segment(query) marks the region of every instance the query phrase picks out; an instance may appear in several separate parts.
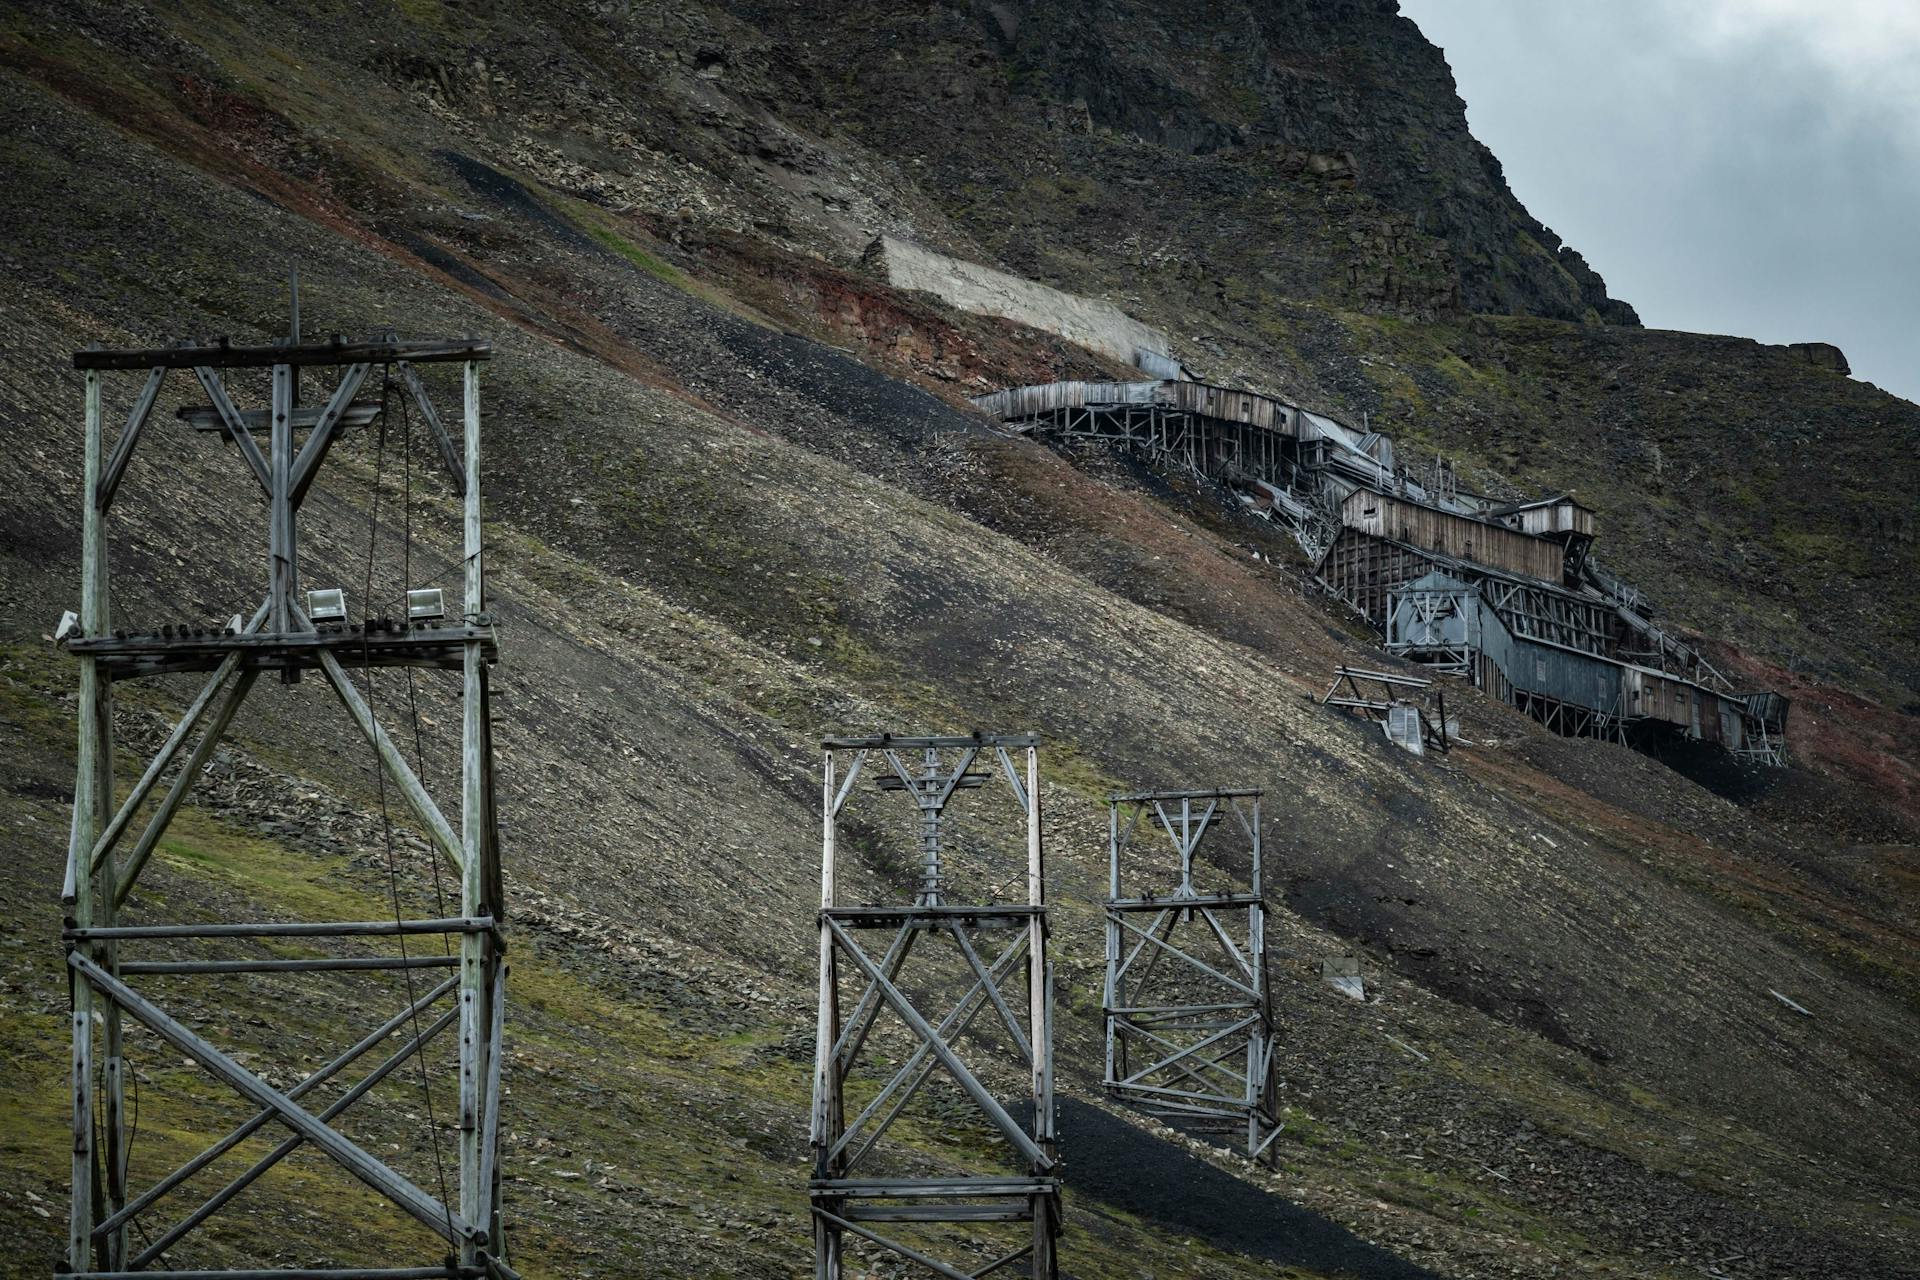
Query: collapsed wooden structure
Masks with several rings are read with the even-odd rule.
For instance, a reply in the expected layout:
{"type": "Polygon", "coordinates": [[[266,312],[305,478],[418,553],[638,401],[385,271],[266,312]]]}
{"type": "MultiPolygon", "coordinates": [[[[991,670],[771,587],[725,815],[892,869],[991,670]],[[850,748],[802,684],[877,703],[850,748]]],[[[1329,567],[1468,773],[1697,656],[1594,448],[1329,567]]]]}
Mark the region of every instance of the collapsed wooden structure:
{"type": "Polygon", "coordinates": [[[1772,691],[1738,692],[1701,654],[1655,623],[1641,592],[1607,573],[1592,559],[1596,513],[1564,494],[1516,504],[1466,492],[1444,464],[1416,472],[1398,463],[1391,438],[1259,394],[1174,377],[1133,382],[1062,382],[1006,389],[973,398],[975,406],[1017,431],[1116,443],[1234,488],[1249,511],[1288,526],[1311,560],[1316,581],[1359,612],[1382,634],[1389,652],[1462,676],[1560,732],[1616,739],[1661,732],[1719,745],[1741,760],[1783,766],[1788,699],[1772,691]]]}
{"type": "MultiPolygon", "coordinates": [[[[1106,919],[1106,970],[1103,1004],[1106,1050],[1104,1085],[1109,1094],[1187,1129],[1243,1133],[1246,1156],[1261,1160],[1281,1129],[1274,1055],[1276,1039],[1267,961],[1259,789],[1153,790],[1110,797],[1108,896],[1103,903],[1106,919]],[[1196,859],[1209,836],[1226,828],[1228,816],[1247,841],[1249,887],[1201,886],[1195,880],[1196,859]],[[1166,838],[1175,855],[1175,877],[1141,880],[1123,875],[1122,864],[1143,821],[1166,838]]],[[[1213,862],[1238,861],[1239,849],[1213,862]]]]}
{"type": "MultiPolygon", "coordinates": [[[[503,1255],[499,1152],[505,961],[503,898],[494,799],[488,669],[498,656],[483,574],[480,493],[480,364],[492,355],[485,341],[299,341],[297,301],[290,339],[266,346],[206,345],[76,353],[86,384],[82,599],[76,628],[63,641],[80,666],[78,770],[63,897],[68,917],[63,936],[71,982],[72,1184],[66,1269],[84,1280],[126,1276],[266,1279],[297,1274],[278,1267],[167,1270],[167,1255],[275,1165],[302,1147],[319,1152],[425,1227],[434,1242],[414,1264],[302,1271],[336,1280],[397,1280],[401,1277],[512,1277],[503,1255]],[[261,674],[276,671],[288,684],[318,670],[378,759],[384,786],[395,786],[459,882],[459,915],[404,919],[366,921],[184,921],[165,919],[165,902],[143,904],[139,877],[261,674]],[[369,422],[381,405],[355,398],[372,369],[397,369],[432,431],[461,505],[464,548],[458,621],[415,626],[372,619],[316,621],[302,602],[298,526],[302,505],[331,448],[349,426],[369,422]],[[189,426],[219,431],[268,505],[265,592],[256,610],[225,623],[116,630],[110,613],[108,516],[165,381],[171,371],[190,372],[209,402],[182,415],[189,426]],[[196,1029],[143,980],[223,974],[344,972],[398,972],[406,979],[407,1003],[293,1086],[278,1086],[196,1029]],[[255,1110],[249,1119],[143,1190],[129,1185],[127,1018],[237,1092],[255,1110]],[[402,1067],[423,1072],[426,1047],[449,1030],[458,1038],[457,1196],[437,1198],[334,1123],[348,1108],[371,1109],[373,1089],[402,1067]],[[379,665],[459,671],[461,694],[460,812],[451,823],[374,713],[368,672],[379,665]],[[207,681],[123,801],[115,793],[113,703],[117,682],[170,673],[204,673],[207,681]],[[181,1219],[147,1229],[163,1199],[254,1136],[278,1127],[287,1137],[181,1219]],[[413,366],[445,362],[459,366],[463,393],[462,447],[448,437],[413,366]],[[115,443],[104,439],[103,374],[142,369],[149,374],[115,443]],[[271,371],[270,407],[246,411],[235,406],[224,374],[247,368],[271,371]],[[338,381],[319,405],[299,404],[299,369],[337,369],[338,381]],[[368,1056],[379,1063],[321,1109],[308,1097],[368,1056]],[[153,946],[250,951],[247,955],[146,955],[153,946]],[[415,990],[413,970],[454,970],[426,991],[415,990]],[[365,940],[387,940],[400,954],[364,953],[365,940]],[[426,954],[408,954],[409,938],[441,942],[426,954]],[[133,922],[126,913],[145,904],[158,913],[133,922]]],[[[359,1224],[342,1219],[339,1238],[351,1238],[359,1224]]],[[[339,1208],[309,1197],[316,1214],[339,1208]]],[[[258,1232],[263,1251],[280,1243],[258,1232]]]]}
{"type": "Polygon", "coordinates": [[[841,1280],[849,1234],[951,1279],[967,1280],[1023,1263],[1032,1280],[1054,1280],[1061,1209],[1053,1106],[1052,973],[1048,957],[1037,738],[1031,735],[828,737],[823,744],[823,854],[818,948],[819,990],[811,1130],[813,1173],[809,1186],[817,1280],[841,1280]],[[1020,1166],[1019,1172],[946,1177],[890,1176],[868,1171],[883,1156],[882,1137],[941,1068],[978,1111],[1020,1166]],[[911,902],[856,906],[841,903],[836,858],[843,815],[860,779],[870,772],[877,790],[906,797],[914,806],[920,857],[911,902]],[[987,787],[997,776],[1025,818],[1025,901],[955,901],[947,858],[946,812],[958,792],[987,787]],[[1030,1121],[1023,1123],[995,1096],[968,1053],[984,1044],[977,1034],[964,1046],[961,1039],[989,1009],[989,1022],[1029,1080],[1030,1121]],[[937,1234],[941,1227],[961,1226],[971,1235],[991,1223],[1027,1223],[1027,1236],[982,1265],[938,1258],[933,1251],[956,1243],[937,1234]],[[901,975],[911,957],[950,943],[967,987],[956,1002],[937,984],[914,990],[901,975]],[[908,1030],[914,1046],[892,1069],[876,1069],[879,1053],[871,1036],[885,1011],[908,1030]],[[849,1121],[850,1086],[866,1101],[849,1121]],[[884,953],[862,941],[869,936],[886,939],[884,953]],[[921,1008],[930,997],[941,999],[943,1012],[921,1008]]]}

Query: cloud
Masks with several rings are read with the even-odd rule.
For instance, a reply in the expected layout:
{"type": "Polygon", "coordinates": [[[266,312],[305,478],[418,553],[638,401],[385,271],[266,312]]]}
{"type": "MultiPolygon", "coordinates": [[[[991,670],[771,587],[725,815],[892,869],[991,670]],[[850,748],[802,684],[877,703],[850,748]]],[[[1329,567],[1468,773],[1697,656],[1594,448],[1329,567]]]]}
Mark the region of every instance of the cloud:
{"type": "Polygon", "coordinates": [[[1859,376],[1920,401],[1920,240],[1911,226],[1920,208],[1920,0],[1610,0],[1605,4],[1519,0],[1402,0],[1402,9],[1447,53],[1476,134],[1500,156],[1515,194],[1604,274],[1611,292],[1633,303],[1651,326],[1740,334],[1771,342],[1826,340],[1843,346],[1859,376]]]}
{"type": "Polygon", "coordinates": [[[1704,6],[1669,3],[1676,30],[1728,58],[1763,54],[1770,49],[1792,50],[1809,65],[1827,72],[1834,91],[1828,105],[1839,115],[1893,126],[1894,137],[1920,153],[1920,4],[1910,0],[1709,0],[1704,6]]]}

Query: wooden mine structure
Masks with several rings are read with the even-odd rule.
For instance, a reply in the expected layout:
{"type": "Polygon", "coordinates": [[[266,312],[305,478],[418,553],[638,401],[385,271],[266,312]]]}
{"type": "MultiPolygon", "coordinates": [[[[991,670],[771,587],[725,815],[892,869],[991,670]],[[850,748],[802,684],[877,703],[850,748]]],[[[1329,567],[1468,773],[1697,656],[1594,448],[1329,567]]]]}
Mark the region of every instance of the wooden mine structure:
{"type": "Polygon", "coordinates": [[[1275,1029],[1267,970],[1259,789],[1153,790],[1110,797],[1109,895],[1106,899],[1105,1087],[1110,1094],[1190,1130],[1243,1132],[1247,1157],[1259,1160],[1280,1131],[1275,1029]],[[1250,888],[1200,887],[1195,880],[1196,857],[1205,840],[1230,816],[1247,841],[1250,888]],[[1143,820],[1165,836],[1176,856],[1174,881],[1137,886],[1123,877],[1122,863],[1143,820]]]}
{"type": "Polygon", "coordinates": [[[1430,466],[1416,474],[1397,463],[1391,439],[1254,392],[1171,377],[1133,382],[1063,382],[1005,389],[973,398],[975,406],[1018,431],[1116,443],[1237,489],[1248,510],[1287,525],[1308,555],[1318,584],[1369,619],[1394,654],[1462,676],[1562,733],[1626,740],[1630,734],[1662,732],[1719,745],[1742,760],[1783,766],[1788,700],[1774,691],[1739,692],[1694,649],[1655,623],[1643,595],[1594,563],[1595,512],[1564,494],[1513,504],[1466,492],[1449,466],[1430,466]]]}
{"type": "Polygon", "coordinates": [[[1023,1261],[1032,1280],[1055,1280],[1061,1184],[1053,1123],[1052,974],[1048,959],[1037,737],[1028,734],[963,736],[828,737],[823,744],[823,854],[818,946],[819,994],[811,1132],[813,1175],[809,1185],[817,1280],[841,1280],[845,1237],[850,1234],[954,1280],[994,1274],[1023,1261]],[[1020,1173],[945,1177],[888,1177],[871,1171],[882,1136],[940,1068],[982,1114],[1020,1166],[1020,1173]],[[864,771],[873,775],[876,790],[903,795],[915,805],[920,859],[912,902],[856,906],[841,903],[835,867],[842,817],[864,771]],[[955,901],[947,861],[946,811],[957,792],[986,787],[997,774],[1025,819],[1025,901],[955,901]],[[1022,1124],[983,1081],[960,1038],[987,1012],[1028,1078],[1031,1122],[1022,1124]],[[944,1242],[900,1236],[955,1225],[972,1232],[985,1223],[1027,1223],[1031,1234],[984,1265],[942,1260],[930,1252],[944,1242]],[[901,974],[917,946],[924,952],[936,941],[950,943],[969,984],[956,1001],[936,987],[910,993],[901,974]],[[894,1068],[859,1078],[864,1104],[849,1122],[849,1088],[864,1057],[873,1066],[872,1034],[884,1009],[909,1031],[914,1046],[894,1068]],[[1024,986],[1025,1019],[1016,1014],[1015,982],[1024,986]],[[862,943],[869,935],[887,940],[882,954],[862,943]],[[937,995],[945,1012],[927,1012],[919,1006],[937,995]]]}
{"type": "MultiPolygon", "coordinates": [[[[498,652],[486,606],[480,500],[480,364],[492,355],[486,341],[299,340],[297,298],[289,339],[260,347],[219,342],[138,350],[87,349],[73,356],[86,384],[82,595],[77,627],[62,638],[80,666],[78,771],[63,898],[72,1008],[72,1189],[66,1269],[79,1277],[224,1277],[257,1280],[300,1274],[339,1280],[398,1280],[402,1277],[513,1277],[503,1258],[499,1152],[505,952],[489,714],[489,668],[498,652]],[[166,903],[139,893],[139,876],[261,674],[276,671],[287,684],[318,670],[378,758],[383,787],[395,786],[459,881],[459,915],[403,919],[396,890],[394,919],[347,921],[167,920],[166,903]],[[456,621],[347,623],[338,591],[301,596],[298,526],[303,501],[335,442],[349,426],[370,422],[382,405],[354,398],[377,366],[396,371],[431,429],[463,507],[463,603],[456,621]],[[116,630],[110,615],[108,515],[169,372],[190,372],[209,402],[181,419],[224,436],[243,465],[242,489],[258,484],[269,510],[263,595],[257,608],[225,625],[116,630]],[[424,1226],[436,1242],[415,1264],[295,1272],[263,1265],[222,1270],[168,1271],[165,1255],[276,1164],[303,1146],[321,1154],[424,1226]],[[398,970],[406,982],[408,1002],[294,1085],[274,1084],[201,1033],[148,987],[199,975],[398,970]],[[144,1190],[129,1186],[127,1017],[245,1099],[252,1116],[144,1190]],[[333,1123],[402,1067],[425,1074],[425,1048],[449,1029],[458,1038],[457,1195],[437,1198],[333,1123]],[[451,824],[373,712],[370,670],[380,665],[460,672],[462,711],[459,826],[451,824]],[[113,697],[117,682],[170,673],[205,673],[205,684],[122,801],[114,784],[113,697]],[[161,1200],[264,1129],[286,1138],[176,1223],[146,1228],[161,1200]],[[462,369],[464,448],[449,439],[413,366],[443,361],[462,369]],[[103,374],[121,369],[148,373],[116,442],[104,440],[103,374]],[[271,403],[265,410],[236,408],[225,375],[242,368],[271,370],[271,403]],[[300,370],[338,370],[338,382],[319,405],[299,404],[300,370]],[[313,1094],[369,1055],[380,1062],[322,1108],[313,1094]],[[228,955],[146,955],[148,947],[224,950],[228,955]],[[412,971],[454,970],[429,989],[416,990],[412,971]],[[435,940],[427,954],[407,953],[408,939],[435,940]],[[308,947],[333,947],[331,954],[298,957],[308,947]],[[368,953],[383,940],[400,954],[368,953]],[[361,669],[366,694],[348,674],[361,669]]],[[[359,1234],[362,1224],[342,1216],[340,1239],[359,1234]]],[[[338,1207],[310,1194],[306,1206],[322,1214],[338,1207]]],[[[268,1230],[254,1233],[263,1249],[282,1246],[268,1230]]]]}

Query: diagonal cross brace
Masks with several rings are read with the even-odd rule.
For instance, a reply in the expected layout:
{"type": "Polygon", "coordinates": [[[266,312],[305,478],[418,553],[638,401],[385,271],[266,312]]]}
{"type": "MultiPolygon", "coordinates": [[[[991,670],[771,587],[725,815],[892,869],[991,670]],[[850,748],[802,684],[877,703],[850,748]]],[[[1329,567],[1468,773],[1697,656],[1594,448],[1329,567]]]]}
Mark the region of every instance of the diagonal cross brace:
{"type": "Polygon", "coordinates": [[[1028,1064],[1033,1063],[1033,1051],[1029,1041],[995,981],[990,977],[978,954],[958,924],[951,924],[949,928],[955,942],[978,981],[985,985],[987,995],[994,1005],[1021,1055],[1028,1064]]]}
{"type": "Polygon", "coordinates": [[[463,869],[465,860],[463,843],[454,833],[438,806],[379,723],[335,656],[322,647],[315,652],[325,674],[356,724],[374,745],[382,763],[438,846],[456,869],[463,869]]]}
{"type": "Polygon", "coordinates": [[[256,1104],[273,1110],[279,1120],[346,1168],[353,1175],[452,1244],[485,1236],[421,1189],[327,1125],[173,1018],[76,950],[68,955],[68,965],[97,989],[169,1043],[256,1104]]]}
{"type": "Polygon", "coordinates": [[[1123,929],[1136,934],[1162,951],[1186,962],[1193,967],[1257,999],[1259,993],[1249,986],[1208,965],[1157,936],[1144,932],[1117,914],[1110,916],[1123,929]]]}
{"type": "MultiPolygon", "coordinates": [[[[103,866],[108,854],[124,833],[134,814],[149,795],[167,766],[203,718],[221,688],[239,666],[241,654],[235,651],[224,660],[183,715],[94,846],[89,865],[95,873],[103,866]]],[[[269,606],[262,604],[243,630],[252,632],[265,617],[269,606]]]]}
{"type": "Polygon", "coordinates": [[[98,481],[93,497],[96,507],[103,512],[109,507],[140,435],[150,415],[166,372],[165,366],[152,368],[148,379],[130,414],[126,425],[98,481]]]}
{"type": "Polygon", "coordinates": [[[398,361],[397,368],[431,433],[452,481],[456,495],[464,497],[466,492],[466,478],[464,465],[429,398],[425,387],[410,364],[405,361],[398,361]]]}
{"type": "Polygon", "coordinates": [[[1201,1051],[1250,1027],[1257,1021],[1257,1016],[1249,1016],[1209,1035],[1196,1043],[1179,1049],[1174,1053],[1146,1067],[1137,1070],[1116,1083],[1121,1086],[1128,1086],[1144,1082],[1147,1077],[1199,1054],[1201,1062],[1212,1063],[1201,1051]]]}
{"type": "Polygon", "coordinates": [[[340,427],[347,409],[371,368],[369,364],[354,364],[346,369],[339,384],[291,465],[289,484],[289,501],[295,509],[301,505],[340,427]]]}
{"type": "MultiPolygon", "coordinates": [[[[851,1145],[869,1119],[905,1084],[905,1093],[863,1139],[845,1165],[849,1169],[858,1163],[875,1144],[920,1087],[934,1066],[926,1061],[931,1052],[927,1043],[920,1043],[857,1118],[848,1126],[829,1154],[834,1157],[851,1145]]],[[[983,981],[977,980],[936,1028],[942,1036],[957,1036],[964,1033],[984,1006],[983,981]]],[[[1027,942],[1025,935],[1019,935],[994,962],[988,976],[993,982],[1004,977],[1018,957],[1025,953],[1027,942]]]]}
{"type": "MultiPolygon", "coordinates": [[[[274,1118],[273,1110],[264,1109],[163,1179],[93,1229],[94,1238],[100,1239],[144,1210],[174,1188],[217,1159],[274,1118]]],[[[365,1036],[342,1055],[310,1075],[286,1092],[289,1100],[295,1100],[317,1087],[387,1039],[393,1033],[457,985],[457,978],[450,978],[365,1036]]]]}
{"type": "Polygon", "coordinates": [[[855,939],[830,917],[822,917],[835,939],[872,983],[879,987],[883,998],[901,1019],[923,1040],[960,1085],[1038,1172],[1046,1172],[1054,1168],[1054,1162],[1012,1118],[947,1043],[862,950],[855,939]]]}
{"type": "MultiPolygon", "coordinates": [[[[134,1266],[141,1266],[160,1257],[169,1247],[205,1221],[252,1183],[301,1146],[305,1139],[296,1132],[147,1247],[134,1261],[134,1266]]],[[[457,1016],[457,1010],[448,1010],[322,1111],[317,1118],[324,1122],[330,1121],[346,1110],[395,1070],[421,1051],[430,1040],[450,1026],[457,1016]]]]}
{"type": "Polygon", "coordinates": [[[272,493],[272,480],[266,460],[260,453],[248,428],[227,393],[217,371],[210,367],[195,367],[195,373],[207,395],[229,440],[238,448],[265,492],[272,493]]]}

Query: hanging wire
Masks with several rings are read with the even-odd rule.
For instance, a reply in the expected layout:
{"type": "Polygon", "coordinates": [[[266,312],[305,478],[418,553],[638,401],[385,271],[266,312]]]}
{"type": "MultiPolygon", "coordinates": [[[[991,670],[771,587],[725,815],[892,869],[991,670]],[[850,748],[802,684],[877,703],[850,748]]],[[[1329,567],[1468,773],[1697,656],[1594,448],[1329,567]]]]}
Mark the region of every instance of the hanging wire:
{"type": "MultiPolygon", "coordinates": [[[[414,463],[412,433],[413,416],[408,398],[402,397],[402,444],[404,461],[402,574],[401,600],[412,583],[413,543],[413,483],[414,463]]],[[[408,711],[410,715],[416,773],[425,787],[427,775],[423,750],[415,671],[410,666],[406,670],[408,711]]],[[[446,918],[446,902],[439,855],[430,848],[427,854],[439,918],[446,918]]],[[[450,936],[442,934],[443,956],[452,952],[450,936]]]]}
{"type": "MultiPolygon", "coordinates": [[[[392,383],[390,364],[383,367],[382,407],[371,486],[369,537],[363,596],[371,609],[374,564],[379,528],[379,505],[392,383]]],[[[455,1237],[440,1138],[424,1047],[413,1055],[418,1070],[442,1207],[445,1213],[449,1241],[455,1237]]],[[[385,786],[385,768],[376,745],[374,762],[391,900],[396,927],[403,921],[392,827],[385,786]]],[[[404,964],[407,957],[406,934],[397,933],[414,1039],[420,1036],[418,1000],[412,969],[404,964]]],[[[364,690],[369,716],[374,712],[374,675],[370,652],[370,629],[363,624],[362,634],[364,690]]],[[[434,861],[437,886],[438,882],[437,853],[430,848],[429,855],[434,861]]]]}

